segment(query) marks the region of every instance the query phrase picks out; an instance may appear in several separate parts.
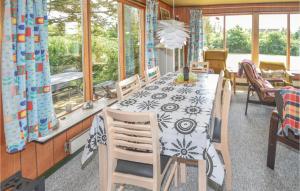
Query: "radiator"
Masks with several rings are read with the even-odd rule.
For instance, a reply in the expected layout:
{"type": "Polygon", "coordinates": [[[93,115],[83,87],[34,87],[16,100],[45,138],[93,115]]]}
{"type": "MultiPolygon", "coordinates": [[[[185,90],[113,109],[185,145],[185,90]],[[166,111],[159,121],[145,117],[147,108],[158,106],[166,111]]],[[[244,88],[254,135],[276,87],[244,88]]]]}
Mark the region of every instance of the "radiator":
{"type": "Polygon", "coordinates": [[[89,136],[89,129],[87,129],[71,139],[67,141],[65,147],[65,151],[70,154],[72,154],[79,150],[80,149],[85,145],[87,140],[89,136]]]}

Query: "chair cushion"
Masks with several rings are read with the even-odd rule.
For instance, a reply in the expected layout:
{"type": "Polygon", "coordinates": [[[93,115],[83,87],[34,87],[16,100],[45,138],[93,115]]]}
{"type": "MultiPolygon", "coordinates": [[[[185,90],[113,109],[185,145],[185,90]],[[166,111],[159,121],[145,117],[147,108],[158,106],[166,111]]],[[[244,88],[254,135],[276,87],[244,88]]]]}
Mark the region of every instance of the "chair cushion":
{"type": "Polygon", "coordinates": [[[212,141],[215,142],[220,143],[221,141],[221,119],[217,118],[215,118],[214,121],[214,128],[212,137],[212,141]]]}
{"type": "MultiPolygon", "coordinates": [[[[153,165],[135,162],[123,160],[118,159],[117,164],[115,171],[121,173],[129,174],[139,176],[150,178],[154,177],[153,176],[153,165]]],[[[161,155],[160,154],[161,164],[161,173],[163,172],[166,167],[168,162],[170,158],[169,156],[161,155]]]]}

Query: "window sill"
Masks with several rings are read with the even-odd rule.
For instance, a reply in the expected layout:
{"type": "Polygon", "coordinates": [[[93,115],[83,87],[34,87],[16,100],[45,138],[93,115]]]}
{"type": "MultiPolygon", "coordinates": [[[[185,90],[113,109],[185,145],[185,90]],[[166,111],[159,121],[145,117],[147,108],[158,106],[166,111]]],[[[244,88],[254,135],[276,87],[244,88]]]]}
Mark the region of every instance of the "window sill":
{"type": "Polygon", "coordinates": [[[41,143],[47,142],[50,139],[67,130],[77,124],[99,112],[105,107],[114,103],[118,100],[114,99],[109,99],[103,98],[93,102],[93,108],[91,109],[84,110],[80,108],[70,113],[65,115],[57,120],[59,120],[59,127],[51,132],[48,136],[41,137],[34,141],[41,143]]]}

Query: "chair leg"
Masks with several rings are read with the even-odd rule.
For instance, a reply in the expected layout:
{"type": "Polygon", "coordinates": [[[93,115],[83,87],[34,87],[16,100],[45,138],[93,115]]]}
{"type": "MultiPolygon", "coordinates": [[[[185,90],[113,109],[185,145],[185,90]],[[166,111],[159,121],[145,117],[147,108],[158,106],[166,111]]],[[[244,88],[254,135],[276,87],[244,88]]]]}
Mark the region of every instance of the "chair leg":
{"type": "Polygon", "coordinates": [[[248,104],[249,100],[250,90],[250,85],[248,88],[247,100],[246,103],[245,115],[247,115],[248,104]]]}
{"type": "Polygon", "coordinates": [[[272,169],[274,169],[275,164],[276,152],[277,139],[278,121],[278,116],[272,114],[270,122],[269,135],[268,147],[267,160],[267,166],[272,169]]]}
{"type": "Polygon", "coordinates": [[[227,191],[231,191],[232,189],[232,172],[230,156],[229,152],[229,148],[228,147],[226,148],[225,146],[225,148],[221,150],[221,151],[225,165],[226,175],[226,179],[225,177],[226,183],[226,189],[227,191]]]}
{"type": "Polygon", "coordinates": [[[177,187],[178,187],[179,183],[179,165],[178,161],[175,161],[175,164],[174,164],[176,167],[174,178],[174,186],[177,187]]]}
{"type": "Polygon", "coordinates": [[[182,183],[186,183],[186,164],[182,162],[181,164],[180,162],[180,182],[182,183]]]}

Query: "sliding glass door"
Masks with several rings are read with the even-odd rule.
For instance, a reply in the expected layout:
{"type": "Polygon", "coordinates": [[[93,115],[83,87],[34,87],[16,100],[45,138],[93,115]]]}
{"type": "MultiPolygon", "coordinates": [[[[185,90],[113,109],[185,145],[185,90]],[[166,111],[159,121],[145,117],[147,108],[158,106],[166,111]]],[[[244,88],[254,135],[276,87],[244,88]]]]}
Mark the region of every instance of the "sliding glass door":
{"type": "Polygon", "coordinates": [[[259,15],[259,61],[269,61],[282,62],[286,63],[287,41],[287,14],[263,14],[259,15]]]}
{"type": "Polygon", "coordinates": [[[290,70],[294,72],[300,72],[300,14],[291,14],[290,17],[290,40],[291,44],[290,55],[290,70]]]}
{"type": "Polygon", "coordinates": [[[236,68],[238,67],[238,63],[242,61],[244,59],[251,59],[251,48],[252,44],[251,40],[252,26],[252,15],[236,15],[234,16],[226,16],[225,26],[226,32],[226,47],[228,51],[227,66],[229,68],[236,68]]]}

